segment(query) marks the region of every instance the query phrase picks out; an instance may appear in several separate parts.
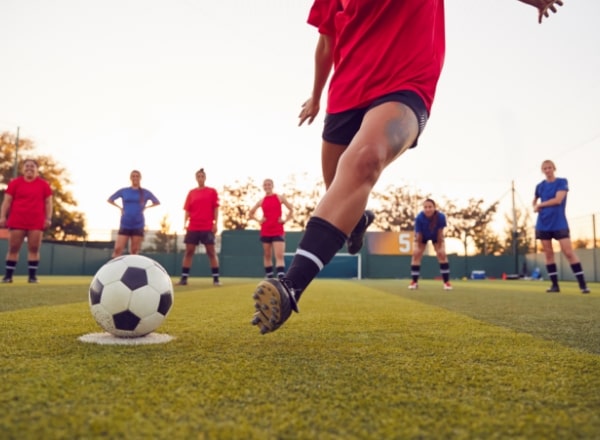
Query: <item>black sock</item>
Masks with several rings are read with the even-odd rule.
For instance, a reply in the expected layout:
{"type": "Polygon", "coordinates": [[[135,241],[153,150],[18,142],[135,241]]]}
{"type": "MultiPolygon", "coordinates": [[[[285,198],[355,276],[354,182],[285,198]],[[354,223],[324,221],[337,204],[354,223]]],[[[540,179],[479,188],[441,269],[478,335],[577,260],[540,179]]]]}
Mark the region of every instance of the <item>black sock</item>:
{"type": "Polygon", "coordinates": [[[417,283],[420,276],[420,265],[411,265],[411,273],[412,281],[415,283],[417,283]]]}
{"type": "Polygon", "coordinates": [[[305,232],[299,244],[291,264],[284,279],[289,280],[296,294],[296,300],[298,300],[301,294],[324,266],[330,262],[338,251],[342,248],[348,237],[340,230],[327,221],[317,217],[312,217],[307,224],[305,232]]]}
{"type": "Polygon", "coordinates": [[[17,260],[6,260],[5,271],[5,279],[11,279],[15,270],[17,264],[17,260]]]}
{"type": "Polygon", "coordinates": [[[188,276],[189,278],[190,267],[182,267],[181,279],[183,280],[187,280],[188,276]]]}
{"type": "Polygon", "coordinates": [[[281,279],[285,276],[285,267],[283,266],[277,266],[276,269],[277,276],[280,280],[281,279]]]}
{"type": "Polygon", "coordinates": [[[219,281],[219,268],[218,266],[216,267],[211,268],[211,271],[214,283],[218,283],[219,281]]]}
{"type": "Polygon", "coordinates": [[[546,265],[547,271],[553,286],[554,286],[558,287],[558,283],[557,266],[554,262],[553,264],[550,264],[546,265]]]}
{"type": "Polygon", "coordinates": [[[31,279],[35,279],[38,267],[39,261],[31,260],[29,261],[28,262],[28,268],[29,278],[31,279]]]}
{"type": "Polygon", "coordinates": [[[581,263],[575,263],[571,265],[571,268],[574,274],[575,275],[581,289],[585,289],[587,287],[581,263]]]}
{"type": "Polygon", "coordinates": [[[265,266],[264,271],[265,269],[265,278],[273,278],[274,274],[273,266],[265,266]]]}
{"type": "Polygon", "coordinates": [[[443,263],[440,263],[440,272],[442,276],[444,284],[445,282],[446,284],[449,280],[449,263],[447,262],[443,263]]]}

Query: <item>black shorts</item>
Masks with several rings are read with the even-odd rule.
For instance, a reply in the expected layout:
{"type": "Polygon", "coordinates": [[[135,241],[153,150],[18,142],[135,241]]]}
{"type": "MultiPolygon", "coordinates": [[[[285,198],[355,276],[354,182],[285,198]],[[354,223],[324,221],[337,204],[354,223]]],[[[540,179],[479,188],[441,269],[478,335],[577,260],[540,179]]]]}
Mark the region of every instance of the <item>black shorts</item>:
{"type": "Polygon", "coordinates": [[[570,229],[562,229],[560,230],[548,231],[544,231],[536,230],[536,239],[543,240],[551,240],[553,239],[558,240],[566,238],[570,238],[570,229]]]}
{"type": "Polygon", "coordinates": [[[261,236],[260,239],[261,242],[264,243],[282,242],[286,241],[284,239],[284,236],[261,236]]]}
{"type": "Polygon", "coordinates": [[[144,237],[144,229],[142,228],[120,228],[118,232],[118,235],[127,236],[129,237],[138,236],[144,237]]]}
{"type": "Polygon", "coordinates": [[[204,245],[215,245],[215,234],[211,231],[187,231],[184,240],[184,244],[190,244],[197,245],[200,243],[204,245]]]}
{"type": "Polygon", "coordinates": [[[419,124],[419,132],[415,141],[411,148],[416,147],[418,139],[425,127],[428,117],[428,113],[425,104],[419,95],[412,91],[404,90],[385,95],[375,100],[368,106],[363,108],[350,110],[333,114],[326,114],[322,139],[328,142],[341,145],[349,145],[351,141],[359,130],[365,115],[370,109],[387,102],[400,102],[412,109],[416,116],[419,124]]]}

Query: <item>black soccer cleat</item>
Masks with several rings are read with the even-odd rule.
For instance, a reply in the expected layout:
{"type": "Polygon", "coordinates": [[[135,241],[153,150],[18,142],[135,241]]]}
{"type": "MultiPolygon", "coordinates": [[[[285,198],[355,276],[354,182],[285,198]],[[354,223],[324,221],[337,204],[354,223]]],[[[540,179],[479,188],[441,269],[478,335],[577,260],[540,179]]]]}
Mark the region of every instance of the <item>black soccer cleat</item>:
{"type": "Polygon", "coordinates": [[[12,283],[13,281],[13,279],[9,277],[5,277],[2,279],[2,283],[12,283]]]}
{"type": "Polygon", "coordinates": [[[559,287],[557,285],[553,285],[545,291],[548,293],[559,293],[560,291],[559,287]]]}
{"type": "Polygon", "coordinates": [[[347,240],[347,248],[349,253],[353,255],[358,253],[361,249],[363,245],[364,237],[367,228],[371,225],[374,220],[375,216],[373,212],[366,209],[358,223],[353,230],[347,240]]]}
{"type": "Polygon", "coordinates": [[[273,278],[269,278],[261,281],[256,288],[253,297],[256,311],[252,320],[251,324],[259,327],[261,335],[277,330],[290,316],[292,311],[299,312],[295,298],[293,289],[287,285],[285,281],[273,278]]]}
{"type": "Polygon", "coordinates": [[[188,285],[187,278],[183,277],[175,284],[179,286],[184,286],[188,285]]]}
{"type": "Polygon", "coordinates": [[[38,279],[35,277],[29,277],[28,279],[28,283],[32,284],[36,284],[39,283],[38,279]]]}
{"type": "Polygon", "coordinates": [[[589,294],[591,292],[589,288],[587,286],[582,288],[581,289],[581,293],[584,294],[589,294]]]}

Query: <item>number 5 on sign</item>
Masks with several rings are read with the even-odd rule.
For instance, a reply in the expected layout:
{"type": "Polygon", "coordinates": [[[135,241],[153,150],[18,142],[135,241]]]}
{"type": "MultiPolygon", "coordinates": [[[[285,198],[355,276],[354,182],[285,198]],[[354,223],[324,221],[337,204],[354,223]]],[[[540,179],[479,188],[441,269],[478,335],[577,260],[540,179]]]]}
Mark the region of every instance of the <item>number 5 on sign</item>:
{"type": "Polygon", "coordinates": [[[414,240],[414,231],[401,231],[398,235],[398,250],[401,255],[412,255],[412,248],[414,240]]]}

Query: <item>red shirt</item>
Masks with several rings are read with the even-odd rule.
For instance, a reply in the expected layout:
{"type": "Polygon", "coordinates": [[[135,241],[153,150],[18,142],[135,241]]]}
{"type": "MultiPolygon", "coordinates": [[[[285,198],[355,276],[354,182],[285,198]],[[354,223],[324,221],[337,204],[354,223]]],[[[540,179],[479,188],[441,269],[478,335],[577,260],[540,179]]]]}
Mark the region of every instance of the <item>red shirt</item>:
{"type": "Polygon", "coordinates": [[[264,222],[261,225],[260,236],[272,237],[277,236],[284,236],[284,226],[279,221],[282,215],[281,202],[277,194],[272,194],[264,197],[261,206],[263,213],[264,222]]]}
{"type": "Polygon", "coordinates": [[[212,231],[215,218],[215,209],[219,207],[219,200],[217,192],[214,188],[208,187],[191,189],[186,198],[184,205],[184,210],[188,212],[189,218],[187,229],[194,231],[212,231]]]}
{"type": "Polygon", "coordinates": [[[373,100],[387,94],[402,90],[412,90],[421,97],[430,112],[438,80],[443,66],[445,51],[444,0],[315,0],[309,14],[308,23],[318,28],[319,32],[333,38],[334,71],[330,80],[327,107],[327,113],[335,113],[368,106],[373,100]]]}
{"type": "Polygon", "coordinates": [[[46,213],[45,203],[47,198],[52,196],[52,191],[47,181],[37,176],[33,181],[27,181],[22,175],[11,180],[7,186],[6,193],[12,196],[12,202],[10,206],[7,221],[7,228],[30,230],[43,230],[45,225],[46,213]]]}

